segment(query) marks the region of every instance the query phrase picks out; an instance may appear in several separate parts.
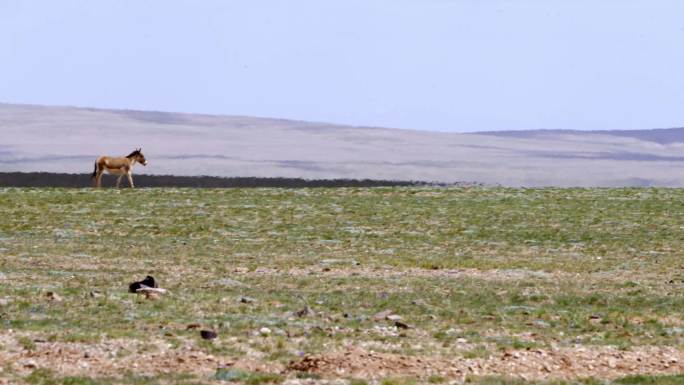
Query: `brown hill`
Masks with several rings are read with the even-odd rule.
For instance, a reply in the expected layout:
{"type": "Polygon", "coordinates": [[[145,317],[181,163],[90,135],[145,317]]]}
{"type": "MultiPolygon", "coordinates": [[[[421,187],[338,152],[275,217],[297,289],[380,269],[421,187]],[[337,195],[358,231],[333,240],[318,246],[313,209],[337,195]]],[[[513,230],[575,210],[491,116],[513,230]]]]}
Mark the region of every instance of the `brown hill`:
{"type": "Polygon", "coordinates": [[[135,172],[160,175],[239,177],[272,177],[318,179],[358,179],[413,180],[447,182],[471,181],[512,186],[684,186],[684,129],[645,131],[534,131],[464,134],[335,125],[331,124],[236,116],[219,116],[156,112],[0,104],[0,171],[91,173],[95,157],[101,154],[124,155],[140,145],[151,164],[145,168],[139,167],[135,172]]]}

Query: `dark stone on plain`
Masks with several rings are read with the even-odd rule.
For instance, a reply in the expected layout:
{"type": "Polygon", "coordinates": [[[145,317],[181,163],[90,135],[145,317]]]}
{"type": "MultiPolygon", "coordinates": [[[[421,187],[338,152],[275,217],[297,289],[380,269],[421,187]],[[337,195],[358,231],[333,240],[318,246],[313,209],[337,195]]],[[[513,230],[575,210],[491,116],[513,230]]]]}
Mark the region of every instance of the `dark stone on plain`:
{"type": "Polygon", "coordinates": [[[135,293],[140,289],[144,287],[156,288],[157,284],[154,278],[153,277],[148,275],[146,278],[140,281],[134,282],[129,285],[129,292],[134,293],[135,293]]]}
{"type": "Polygon", "coordinates": [[[310,310],[309,306],[305,306],[304,308],[294,313],[299,317],[304,317],[312,313],[311,308],[310,310]]]}
{"type": "Polygon", "coordinates": [[[213,331],[209,330],[201,330],[200,333],[201,337],[206,340],[209,340],[217,338],[217,333],[213,331]]]}

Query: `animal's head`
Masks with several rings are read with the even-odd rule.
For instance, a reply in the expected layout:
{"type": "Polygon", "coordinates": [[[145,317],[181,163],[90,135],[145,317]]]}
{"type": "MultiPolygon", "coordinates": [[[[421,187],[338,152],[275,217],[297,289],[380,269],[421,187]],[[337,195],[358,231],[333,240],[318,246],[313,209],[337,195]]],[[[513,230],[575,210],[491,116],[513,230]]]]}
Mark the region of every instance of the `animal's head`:
{"type": "Polygon", "coordinates": [[[146,166],[147,162],[145,157],[141,151],[141,148],[138,148],[126,157],[133,159],[144,166],[146,166]]]}

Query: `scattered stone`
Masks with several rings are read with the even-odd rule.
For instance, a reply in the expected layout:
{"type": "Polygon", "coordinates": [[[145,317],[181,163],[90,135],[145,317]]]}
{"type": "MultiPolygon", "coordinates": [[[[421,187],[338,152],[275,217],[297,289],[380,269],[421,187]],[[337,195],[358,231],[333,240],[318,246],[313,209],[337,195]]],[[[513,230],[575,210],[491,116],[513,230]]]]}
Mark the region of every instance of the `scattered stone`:
{"type": "Polygon", "coordinates": [[[242,282],[229,278],[223,278],[216,281],[216,284],[221,286],[230,287],[241,287],[248,286],[242,282]]]}
{"type": "Polygon", "coordinates": [[[49,298],[47,299],[53,302],[59,302],[63,301],[62,297],[57,294],[57,293],[50,291],[46,293],[46,297],[49,298]]]}
{"type": "Polygon", "coordinates": [[[617,361],[613,358],[609,358],[608,361],[608,367],[611,368],[616,368],[617,364],[617,361]]]}
{"type": "Polygon", "coordinates": [[[547,328],[551,326],[548,322],[541,320],[537,320],[533,322],[533,325],[542,328],[547,328]]]}
{"type": "Polygon", "coordinates": [[[136,293],[140,294],[144,294],[147,296],[151,295],[149,294],[154,294],[158,295],[166,293],[166,290],[162,288],[146,287],[142,287],[138,289],[137,289],[136,293]]]}
{"type": "Polygon", "coordinates": [[[393,311],[388,309],[375,314],[372,318],[375,321],[379,321],[384,320],[389,316],[393,314],[393,311]]]}
{"type": "Polygon", "coordinates": [[[343,264],[344,262],[344,261],[340,259],[324,259],[320,261],[321,266],[322,265],[326,265],[343,264]]]}
{"type": "Polygon", "coordinates": [[[503,269],[499,270],[499,274],[504,277],[511,279],[539,278],[540,279],[549,279],[553,277],[552,274],[542,271],[537,271],[522,269],[503,269]]]}
{"type": "Polygon", "coordinates": [[[262,335],[270,335],[272,333],[271,329],[270,329],[266,327],[263,327],[259,329],[259,333],[262,335]]]}
{"type": "Polygon", "coordinates": [[[188,325],[187,324],[186,330],[189,330],[198,329],[202,326],[198,323],[193,323],[188,325]]]}
{"type": "Polygon", "coordinates": [[[403,318],[400,316],[395,314],[391,314],[386,317],[387,320],[392,321],[399,321],[403,318]]]}
{"type": "Polygon", "coordinates": [[[507,306],[503,308],[504,311],[509,312],[518,312],[518,311],[524,314],[530,314],[528,313],[534,311],[537,309],[536,307],[520,305],[510,305],[512,306],[507,306]]]}
{"type": "Polygon", "coordinates": [[[394,324],[397,328],[402,329],[410,329],[410,326],[407,324],[403,322],[399,321],[395,321],[394,324]]]}
{"type": "Polygon", "coordinates": [[[134,282],[129,285],[129,292],[133,293],[137,293],[141,288],[157,288],[157,284],[154,278],[153,277],[148,275],[146,278],[140,281],[134,282]]]}
{"type": "Polygon", "coordinates": [[[295,313],[296,316],[300,317],[304,317],[311,314],[312,312],[308,305],[302,309],[296,312],[295,313]]]}
{"type": "Polygon", "coordinates": [[[239,382],[249,379],[249,373],[243,371],[238,369],[228,368],[218,368],[213,378],[220,381],[239,382]]]}
{"type": "Polygon", "coordinates": [[[0,298],[0,307],[9,305],[12,301],[11,298],[4,297],[6,298],[0,298]]]}
{"type": "Polygon", "coordinates": [[[209,340],[215,339],[218,336],[216,332],[211,330],[201,330],[200,333],[202,339],[209,340]]]}
{"type": "Polygon", "coordinates": [[[99,291],[97,290],[93,290],[89,292],[89,296],[92,298],[98,298],[103,296],[103,294],[99,291]]]}
{"type": "Polygon", "coordinates": [[[256,299],[250,297],[242,296],[241,296],[239,300],[242,303],[252,303],[256,302],[256,299]]]}
{"type": "Polygon", "coordinates": [[[323,266],[340,265],[344,265],[349,264],[357,266],[361,264],[359,262],[355,260],[339,259],[324,259],[319,262],[319,264],[323,266]]]}

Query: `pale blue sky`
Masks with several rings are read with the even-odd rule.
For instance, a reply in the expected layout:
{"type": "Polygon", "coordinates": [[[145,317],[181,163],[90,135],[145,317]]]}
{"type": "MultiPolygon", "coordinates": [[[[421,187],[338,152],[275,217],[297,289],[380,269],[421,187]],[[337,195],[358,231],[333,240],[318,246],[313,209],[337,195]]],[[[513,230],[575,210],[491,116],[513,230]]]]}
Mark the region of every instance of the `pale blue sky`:
{"type": "Polygon", "coordinates": [[[241,1],[181,0],[0,0],[0,102],[63,105],[263,116],[364,125],[454,131],[555,128],[574,129],[635,129],[684,126],[684,0],[623,0],[247,0],[241,1]]]}

